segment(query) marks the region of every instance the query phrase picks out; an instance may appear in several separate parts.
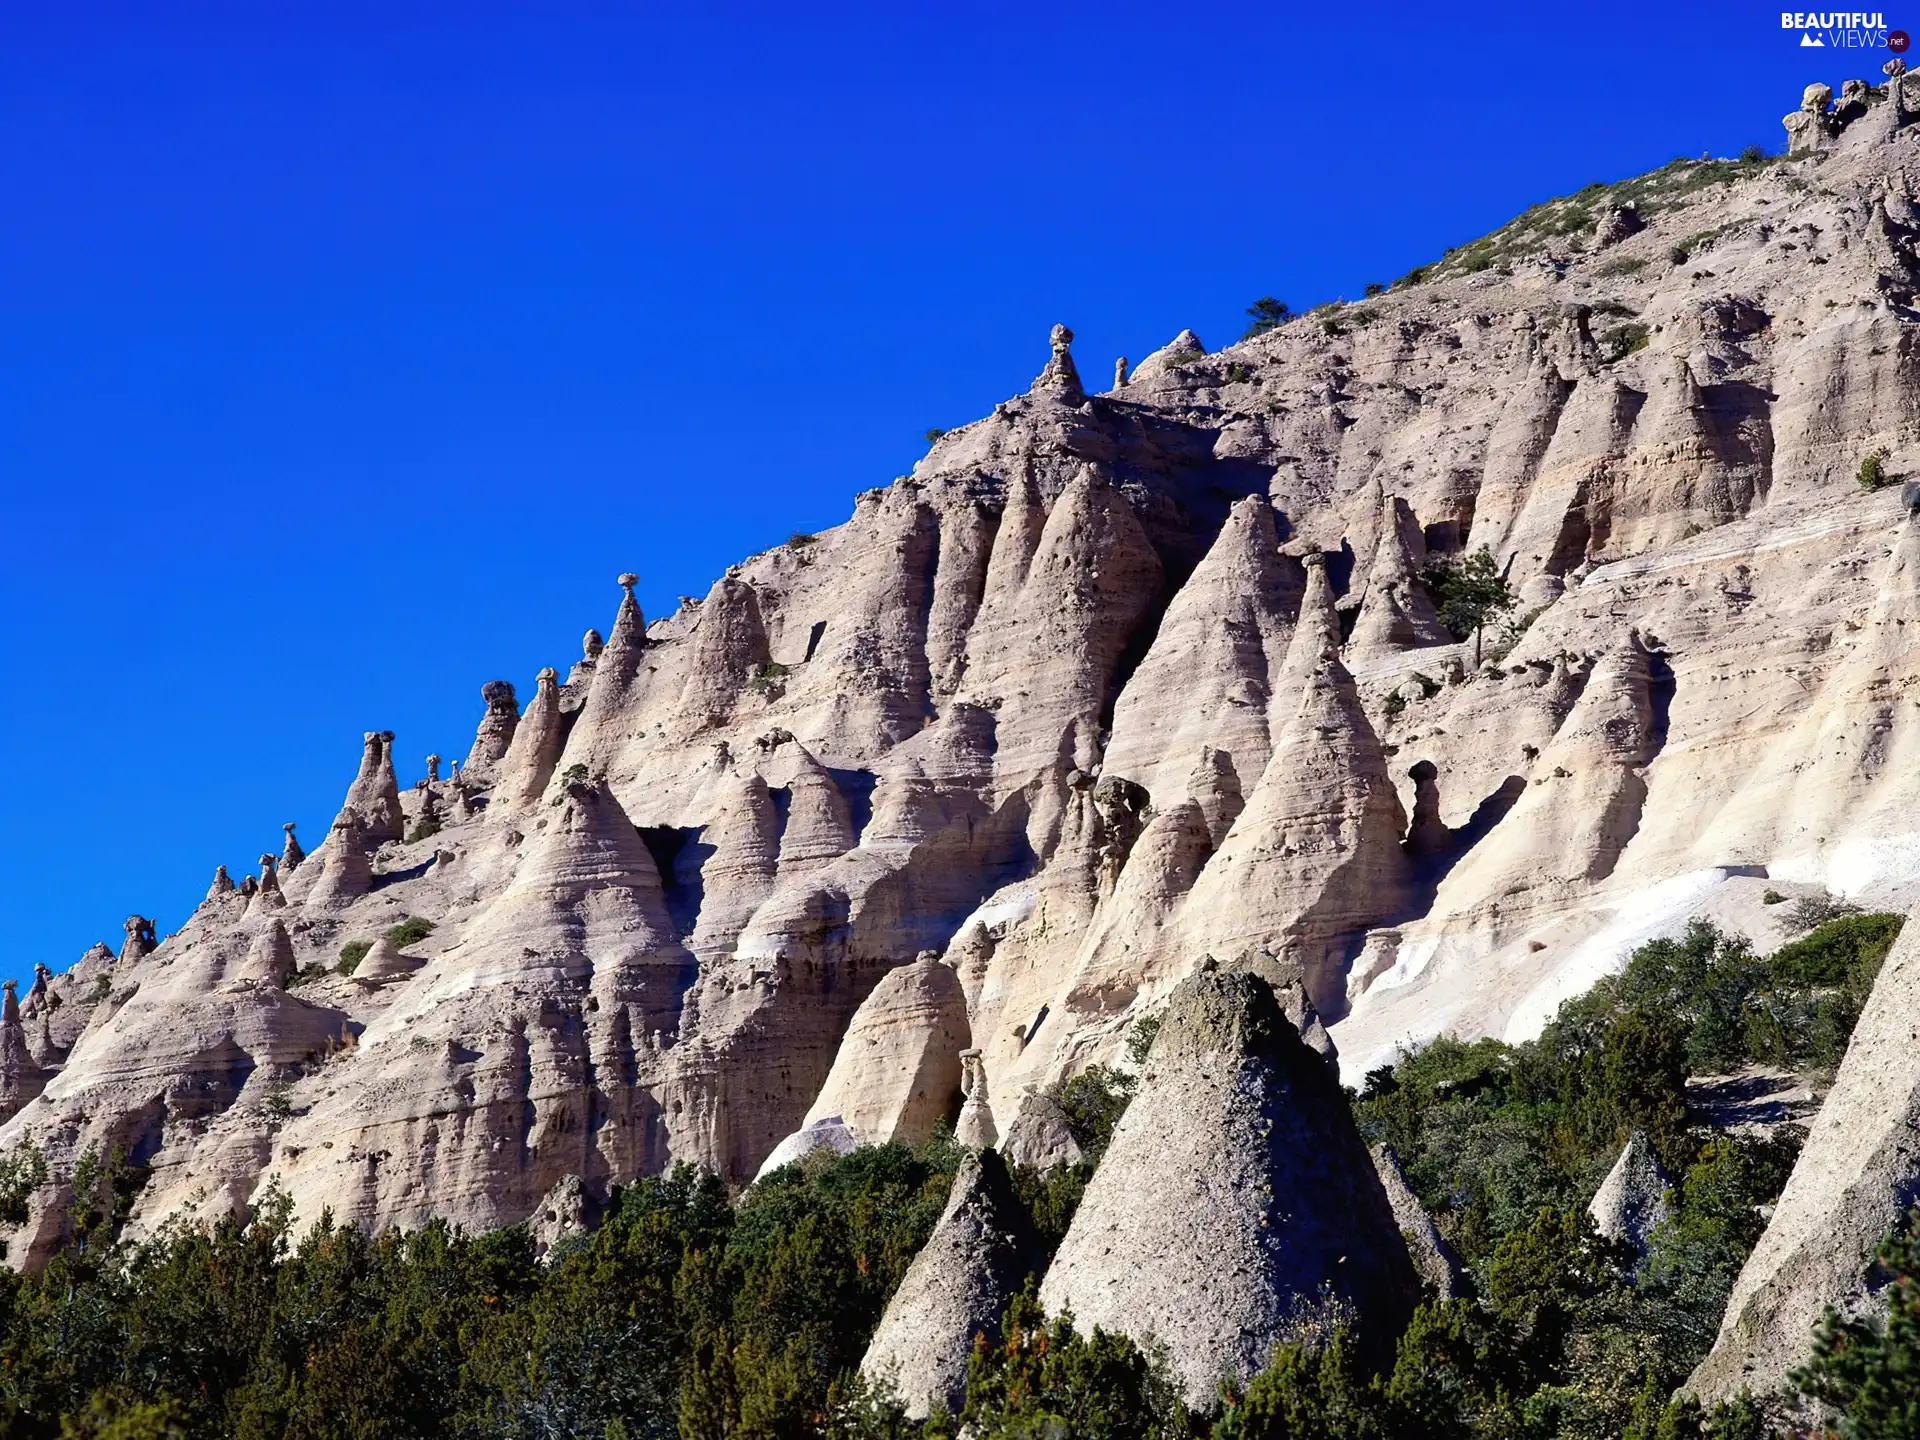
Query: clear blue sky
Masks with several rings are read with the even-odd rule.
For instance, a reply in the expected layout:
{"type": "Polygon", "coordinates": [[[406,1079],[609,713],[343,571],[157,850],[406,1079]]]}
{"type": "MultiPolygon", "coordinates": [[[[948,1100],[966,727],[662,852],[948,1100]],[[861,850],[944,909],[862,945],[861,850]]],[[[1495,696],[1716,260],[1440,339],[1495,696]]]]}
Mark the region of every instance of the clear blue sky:
{"type": "Polygon", "coordinates": [[[960,424],[1028,384],[1061,320],[1091,376],[1192,326],[1213,346],[1237,336],[1246,303],[1269,291],[1300,307],[1391,279],[1544,197],[1690,155],[1776,145],[1805,82],[1876,73],[1881,58],[1800,50],[1760,6],[1204,4],[782,6],[175,4],[8,4],[0,15],[0,653],[9,694],[0,710],[0,974],[68,964],[135,910],[177,927],[222,860],[237,874],[294,819],[317,845],[355,767],[364,728],[394,728],[408,783],[426,752],[465,753],[484,681],[569,663],[586,626],[611,622],[619,570],[638,570],[649,615],[705,588],[732,559],[847,516],[853,494],[909,469],[927,427],[960,424]]]}

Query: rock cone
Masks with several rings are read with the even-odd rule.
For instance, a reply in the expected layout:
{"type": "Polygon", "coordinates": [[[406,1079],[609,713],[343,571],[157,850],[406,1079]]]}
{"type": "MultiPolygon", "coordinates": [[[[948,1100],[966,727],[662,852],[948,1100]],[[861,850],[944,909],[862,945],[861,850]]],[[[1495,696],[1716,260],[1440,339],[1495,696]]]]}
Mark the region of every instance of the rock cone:
{"type": "Polygon", "coordinates": [[[1001,1156],[989,1149],[963,1158],[944,1213],[889,1303],[861,1365],[863,1373],[873,1380],[892,1379],[913,1418],[924,1418],[934,1400],[956,1414],[964,1401],[969,1359],[978,1336],[994,1344],[1007,1306],[1042,1262],[1043,1253],[1001,1156]]]}
{"type": "Polygon", "coordinates": [[[1654,1233],[1671,1215],[1666,1196],[1672,1182],[1651,1151],[1644,1133],[1635,1130],[1587,1208],[1602,1236],[1625,1242],[1643,1256],[1654,1233]]]}
{"type": "Polygon", "coordinates": [[[1194,1404],[1210,1403],[1223,1376],[1249,1379],[1265,1367],[1276,1345],[1326,1336],[1335,1324],[1354,1324],[1367,1344],[1389,1346],[1417,1299],[1418,1283],[1385,1194],[1332,1073],[1283,1015],[1270,986],[1255,975],[1203,972],[1182,983],[1170,1000],[1134,1100],[1123,1116],[1040,1290],[1049,1311],[1070,1309],[1081,1328],[1096,1325],[1163,1346],[1174,1376],[1194,1404]]]}

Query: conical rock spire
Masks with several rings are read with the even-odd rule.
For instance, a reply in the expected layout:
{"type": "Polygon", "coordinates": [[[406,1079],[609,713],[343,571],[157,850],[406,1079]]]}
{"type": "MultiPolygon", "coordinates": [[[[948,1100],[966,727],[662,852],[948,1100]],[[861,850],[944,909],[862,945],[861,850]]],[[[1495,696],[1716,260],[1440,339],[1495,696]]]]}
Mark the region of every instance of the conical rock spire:
{"type": "Polygon", "coordinates": [[[518,725],[519,711],[515,686],[509,681],[498,679],[486,682],[480,689],[485,708],[464,765],[463,774],[473,783],[486,784],[493,778],[494,769],[507,753],[518,725]]]}
{"type": "MultiPolygon", "coordinates": [[[[352,812],[357,819],[366,843],[371,846],[404,838],[404,822],[392,757],[393,731],[365,732],[361,766],[342,805],[342,814],[352,812]]],[[[339,836],[337,827],[330,839],[339,836]]]]}
{"type": "Polygon", "coordinates": [[[1334,1076],[1283,1015],[1270,987],[1255,975],[1206,972],[1191,977],[1174,991],[1145,1067],[1139,1092],[1121,1119],[1040,1289],[1049,1312],[1071,1310],[1078,1326],[1120,1331],[1142,1344],[1158,1343],[1190,1403],[1211,1404],[1222,1376],[1251,1380],[1284,1342],[1324,1338],[1337,1324],[1355,1324],[1363,1342],[1385,1351],[1414,1306],[1419,1288],[1396,1222],[1334,1076]]]}
{"type": "Polygon", "coordinates": [[[535,696],[529,701],[500,764],[488,810],[512,811],[535,803],[544,794],[564,747],[566,732],[555,670],[548,666],[538,673],[535,696]]]}
{"type": "MultiPolygon", "coordinates": [[[[1345,939],[1395,914],[1408,903],[1410,872],[1400,841],[1407,824],[1377,736],[1361,707],[1352,678],[1337,657],[1328,654],[1306,672],[1297,710],[1277,738],[1273,755],[1219,850],[1208,863],[1182,907],[1191,951],[1230,959],[1250,950],[1268,950],[1299,968],[1316,1009],[1336,1017],[1344,1012],[1345,939]]],[[[1303,623],[1286,664],[1291,672],[1312,640],[1303,623]]]]}
{"type": "Polygon", "coordinates": [[[1198,752],[1207,746],[1226,753],[1238,772],[1257,776],[1270,754],[1270,690],[1282,663],[1302,598],[1303,578],[1296,562],[1279,553],[1272,506],[1254,495],[1236,503],[1202,561],[1168,606],[1151,648],[1115,706],[1111,740],[1104,758],[1104,771],[1138,781],[1162,806],[1179,798],[1198,752]]]}
{"type": "Polygon", "coordinates": [[[1002,1158],[990,1149],[963,1158],[943,1214],[889,1302],[860,1367],[870,1381],[892,1380],[913,1418],[925,1417],[935,1401],[950,1413],[958,1413],[964,1398],[969,1361],[978,1337],[997,1343],[1002,1317],[1028,1277],[1039,1269],[1045,1256],[1002,1158]]]}
{"type": "Polygon", "coordinates": [[[1587,1208],[1602,1236],[1630,1244],[1638,1254],[1644,1255],[1655,1232],[1671,1215],[1666,1196],[1673,1183],[1651,1150],[1645,1132],[1635,1130],[1587,1208]]]}
{"type": "Polygon", "coordinates": [[[9,979],[3,982],[4,998],[0,1000],[0,1122],[8,1119],[38,1096],[46,1081],[44,1072],[32,1053],[16,994],[16,981],[9,979]]]}

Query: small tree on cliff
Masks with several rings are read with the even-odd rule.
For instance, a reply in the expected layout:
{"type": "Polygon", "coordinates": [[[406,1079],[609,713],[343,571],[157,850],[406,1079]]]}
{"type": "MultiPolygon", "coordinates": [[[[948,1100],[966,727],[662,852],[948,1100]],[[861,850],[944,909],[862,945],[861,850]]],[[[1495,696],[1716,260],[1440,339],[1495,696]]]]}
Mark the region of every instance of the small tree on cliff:
{"type": "Polygon", "coordinates": [[[1482,633],[1485,626],[1511,611],[1518,600],[1488,548],[1483,545],[1465,557],[1438,557],[1428,562],[1421,577],[1434,597],[1442,624],[1459,640],[1473,635],[1475,643],[1474,668],[1481,664],[1482,633]]]}
{"type": "Polygon", "coordinates": [[[1255,338],[1278,328],[1291,318],[1291,310],[1287,304],[1269,295],[1257,300],[1245,310],[1251,322],[1242,337],[1243,340],[1255,338]]]}

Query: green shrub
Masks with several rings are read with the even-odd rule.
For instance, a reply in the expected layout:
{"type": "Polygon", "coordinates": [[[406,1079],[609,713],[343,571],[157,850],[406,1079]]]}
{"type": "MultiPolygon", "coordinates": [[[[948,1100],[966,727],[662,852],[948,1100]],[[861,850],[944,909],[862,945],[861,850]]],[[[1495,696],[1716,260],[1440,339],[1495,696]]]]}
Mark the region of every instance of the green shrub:
{"type": "Polygon", "coordinates": [[[1634,257],[1616,257],[1598,264],[1593,271],[1596,278],[1611,278],[1635,275],[1646,266],[1647,262],[1644,258],[1634,257]]]}
{"type": "Polygon", "coordinates": [[[1389,717],[1394,717],[1404,712],[1408,704],[1406,697],[1397,690],[1388,693],[1384,702],[1384,712],[1389,717]]]}
{"type": "Polygon", "coordinates": [[[1111,1139],[1113,1131],[1133,1097],[1138,1084],[1133,1076],[1105,1065],[1089,1065],[1065,1083],[1060,1093],[1060,1103],[1066,1113],[1069,1131],[1087,1159],[1095,1164],[1111,1139]]]}
{"type": "Polygon", "coordinates": [[[1859,907],[1829,893],[1815,897],[1803,897],[1795,901],[1787,921],[1787,928],[1795,932],[1811,930],[1835,920],[1861,913],[1859,907]]]}
{"type": "Polygon", "coordinates": [[[1248,366],[1238,362],[1233,362],[1228,365],[1225,374],[1225,378],[1228,383],[1246,383],[1252,379],[1252,372],[1248,366]]]}
{"type": "Polygon", "coordinates": [[[1428,278],[1431,266],[1417,266],[1394,282],[1393,288],[1402,288],[1417,285],[1424,282],[1428,278]]]}
{"type": "Polygon", "coordinates": [[[1135,1020],[1129,1029],[1126,1042],[1127,1055],[1135,1066],[1144,1065],[1162,1024],[1163,1015],[1148,1015],[1135,1020]]]}
{"type": "Polygon", "coordinates": [[[112,991],[112,977],[106,973],[97,977],[93,984],[82,998],[83,1004],[97,1004],[107,999],[112,991]]]}
{"type": "Polygon", "coordinates": [[[566,769],[563,773],[563,778],[570,781],[585,783],[589,778],[589,768],[584,762],[577,762],[566,769]]]}
{"type": "Polygon", "coordinates": [[[1410,677],[1419,688],[1423,699],[1430,699],[1444,689],[1441,683],[1422,672],[1415,671],[1410,677]]]}
{"type": "Polygon", "coordinates": [[[1475,669],[1480,665],[1480,638],[1485,626],[1513,609],[1518,599],[1488,548],[1483,545],[1465,557],[1443,556],[1430,559],[1420,576],[1435,600],[1440,621],[1456,639],[1475,638],[1475,669]]]}
{"type": "Polygon", "coordinates": [[[1857,483],[1863,491],[1876,492],[1893,483],[1894,477],[1886,472],[1885,463],[1890,453],[1883,449],[1875,449],[1862,459],[1857,472],[1857,483]]]}
{"type": "Polygon", "coordinates": [[[1763,892],[1762,903],[1767,906],[1778,905],[1787,901],[1788,897],[1775,889],[1769,887],[1763,892]]]}
{"type": "Polygon", "coordinates": [[[1364,288],[1364,294],[1366,298],[1373,298],[1383,295],[1387,288],[1384,284],[1377,282],[1368,282],[1364,288]]]}
{"type": "Polygon", "coordinates": [[[1629,355],[1646,348],[1650,340],[1649,327],[1635,321],[1608,328],[1597,340],[1605,363],[1613,363],[1629,355]]]}
{"type": "Polygon", "coordinates": [[[432,934],[436,928],[435,923],[423,917],[407,916],[385,932],[385,937],[399,949],[415,944],[432,934]]]}
{"type": "Polygon", "coordinates": [[[411,830],[406,837],[406,843],[412,844],[439,834],[442,828],[440,821],[436,816],[423,817],[411,830]]]}
{"type": "MultiPolygon", "coordinates": [[[[789,537],[786,544],[790,549],[799,550],[817,543],[817,537],[811,533],[801,532],[794,532],[789,537]]],[[[929,432],[929,444],[933,443],[933,439],[943,436],[945,432],[929,432]]]]}
{"type": "MultiPolygon", "coordinates": [[[[922,437],[928,446],[932,446],[944,438],[947,432],[943,429],[935,427],[927,429],[922,437]]],[[[808,536],[806,540],[811,541],[812,537],[808,536]]]]}
{"type": "Polygon", "coordinates": [[[364,940],[353,940],[342,946],[335,968],[336,973],[346,976],[351,976],[371,949],[371,942],[364,940]]]}

